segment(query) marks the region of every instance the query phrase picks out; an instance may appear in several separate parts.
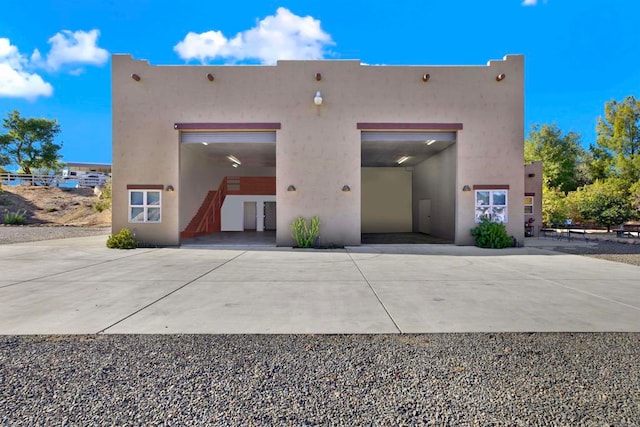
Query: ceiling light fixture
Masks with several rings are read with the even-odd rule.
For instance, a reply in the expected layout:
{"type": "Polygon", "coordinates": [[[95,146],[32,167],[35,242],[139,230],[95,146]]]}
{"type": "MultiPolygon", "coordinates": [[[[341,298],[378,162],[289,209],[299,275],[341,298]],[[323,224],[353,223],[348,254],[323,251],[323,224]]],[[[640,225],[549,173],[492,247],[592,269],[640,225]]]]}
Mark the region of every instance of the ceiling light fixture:
{"type": "Polygon", "coordinates": [[[411,157],[407,156],[403,156],[401,157],[397,160],[397,164],[401,164],[408,160],[411,157]]]}
{"type": "Polygon", "coordinates": [[[425,141],[427,146],[431,145],[437,141],[435,140],[431,139],[433,140],[429,140],[425,141]]]}
{"type": "Polygon", "coordinates": [[[206,146],[209,144],[206,142],[202,142],[202,145],[206,146]]]}
{"type": "MultiPolygon", "coordinates": [[[[225,157],[235,164],[240,165],[242,164],[240,160],[234,156],[233,155],[229,155],[225,157]]],[[[238,166],[233,166],[236,167],[238,166]]]]}

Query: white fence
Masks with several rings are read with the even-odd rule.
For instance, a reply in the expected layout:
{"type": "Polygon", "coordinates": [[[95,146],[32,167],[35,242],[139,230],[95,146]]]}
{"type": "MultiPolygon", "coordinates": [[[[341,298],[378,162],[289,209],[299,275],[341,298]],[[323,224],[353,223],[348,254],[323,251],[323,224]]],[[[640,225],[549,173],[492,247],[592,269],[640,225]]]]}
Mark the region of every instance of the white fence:
{"type": "Polygon", "coordinates": [[[0,182],[4,185],[24,185],[66,187],[85,187],[89,188],[104,185],[108,177],[104,175],[96,175],[76,177],[64,177],[61,175],[49,175],[27,174],[5,173],[0,173],[0,182]]]}

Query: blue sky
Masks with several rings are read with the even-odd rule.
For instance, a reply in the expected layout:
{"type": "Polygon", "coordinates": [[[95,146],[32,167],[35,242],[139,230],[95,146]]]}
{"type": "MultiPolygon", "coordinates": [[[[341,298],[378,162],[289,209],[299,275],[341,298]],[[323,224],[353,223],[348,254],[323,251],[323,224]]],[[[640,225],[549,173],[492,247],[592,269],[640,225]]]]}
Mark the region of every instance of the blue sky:
{"type": "Polygon", "coordinates": [[[640,97],[640,39],[637,30],[640,2],[633,0],[435,0],[380,2],[353,0],[294,1],[246,0],[242,2],[123,0],[36,0],[3,2],[0,18],[0,118],[17,108],[23,116],[55,118],[61,123],[64,161],[111,162],[110,54],[127,53],[155,64],[244,63],[272,63],[277,59],[358,59],[367,64],[410,65],[480,65],[508,54],[525,54],[525,112],[527,133],[531,124],[556,122],[561,129],[581,133],[584,146],[595,142],[596,119],[603,114],[605,102],[631,95],[640,97]]]}

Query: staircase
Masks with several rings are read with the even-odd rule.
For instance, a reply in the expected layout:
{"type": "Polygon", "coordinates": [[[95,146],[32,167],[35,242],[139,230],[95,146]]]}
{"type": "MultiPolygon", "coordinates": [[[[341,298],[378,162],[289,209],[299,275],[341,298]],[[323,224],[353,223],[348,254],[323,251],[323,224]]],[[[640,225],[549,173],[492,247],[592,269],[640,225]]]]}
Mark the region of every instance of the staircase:
{"type": "Polygon", "coordinates": [[[181,234],[181,238],[190,238],[221,231],[221,208],[227,195],[275,195],[275,177],[224,177],[217,190],[213,190],[208,192],[202,204],[195,215],[181,234]]]}

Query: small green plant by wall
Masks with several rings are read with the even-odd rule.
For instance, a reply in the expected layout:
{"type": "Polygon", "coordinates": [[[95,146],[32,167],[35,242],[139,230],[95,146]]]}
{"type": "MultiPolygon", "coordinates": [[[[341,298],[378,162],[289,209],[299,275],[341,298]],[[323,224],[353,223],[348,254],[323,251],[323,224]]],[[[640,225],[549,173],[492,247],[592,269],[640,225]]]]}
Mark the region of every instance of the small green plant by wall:
{"type": "Polygon", "coordinates": [[[297,247],[304,248],[314,247],[317,242],[319,234],[319,229],[320,221],[318,216],[314,216],[308,223],[306,219],[298,217],[291,225],[292,234],[296,242],[297,247]]]}
{"type": "Polygon", "coordinates": [[[106,245],[108,248],[127,249],[134,249],[138,246],[133,232],[127,228],[123,228],[120,232],[114,235],[110,235],[107,241],[106,245]]]}
{"type": "Polygon", "coordinates": [[[482,218],[481,222],[476,227],[471,230],[471,234],[474,238],[477,246],[483,248],[490,248],[499,249],[514,246],[514,239],[510,236],[507,233],[505,225],[502,223],[493,222],[486,218],[482,218]]]}

